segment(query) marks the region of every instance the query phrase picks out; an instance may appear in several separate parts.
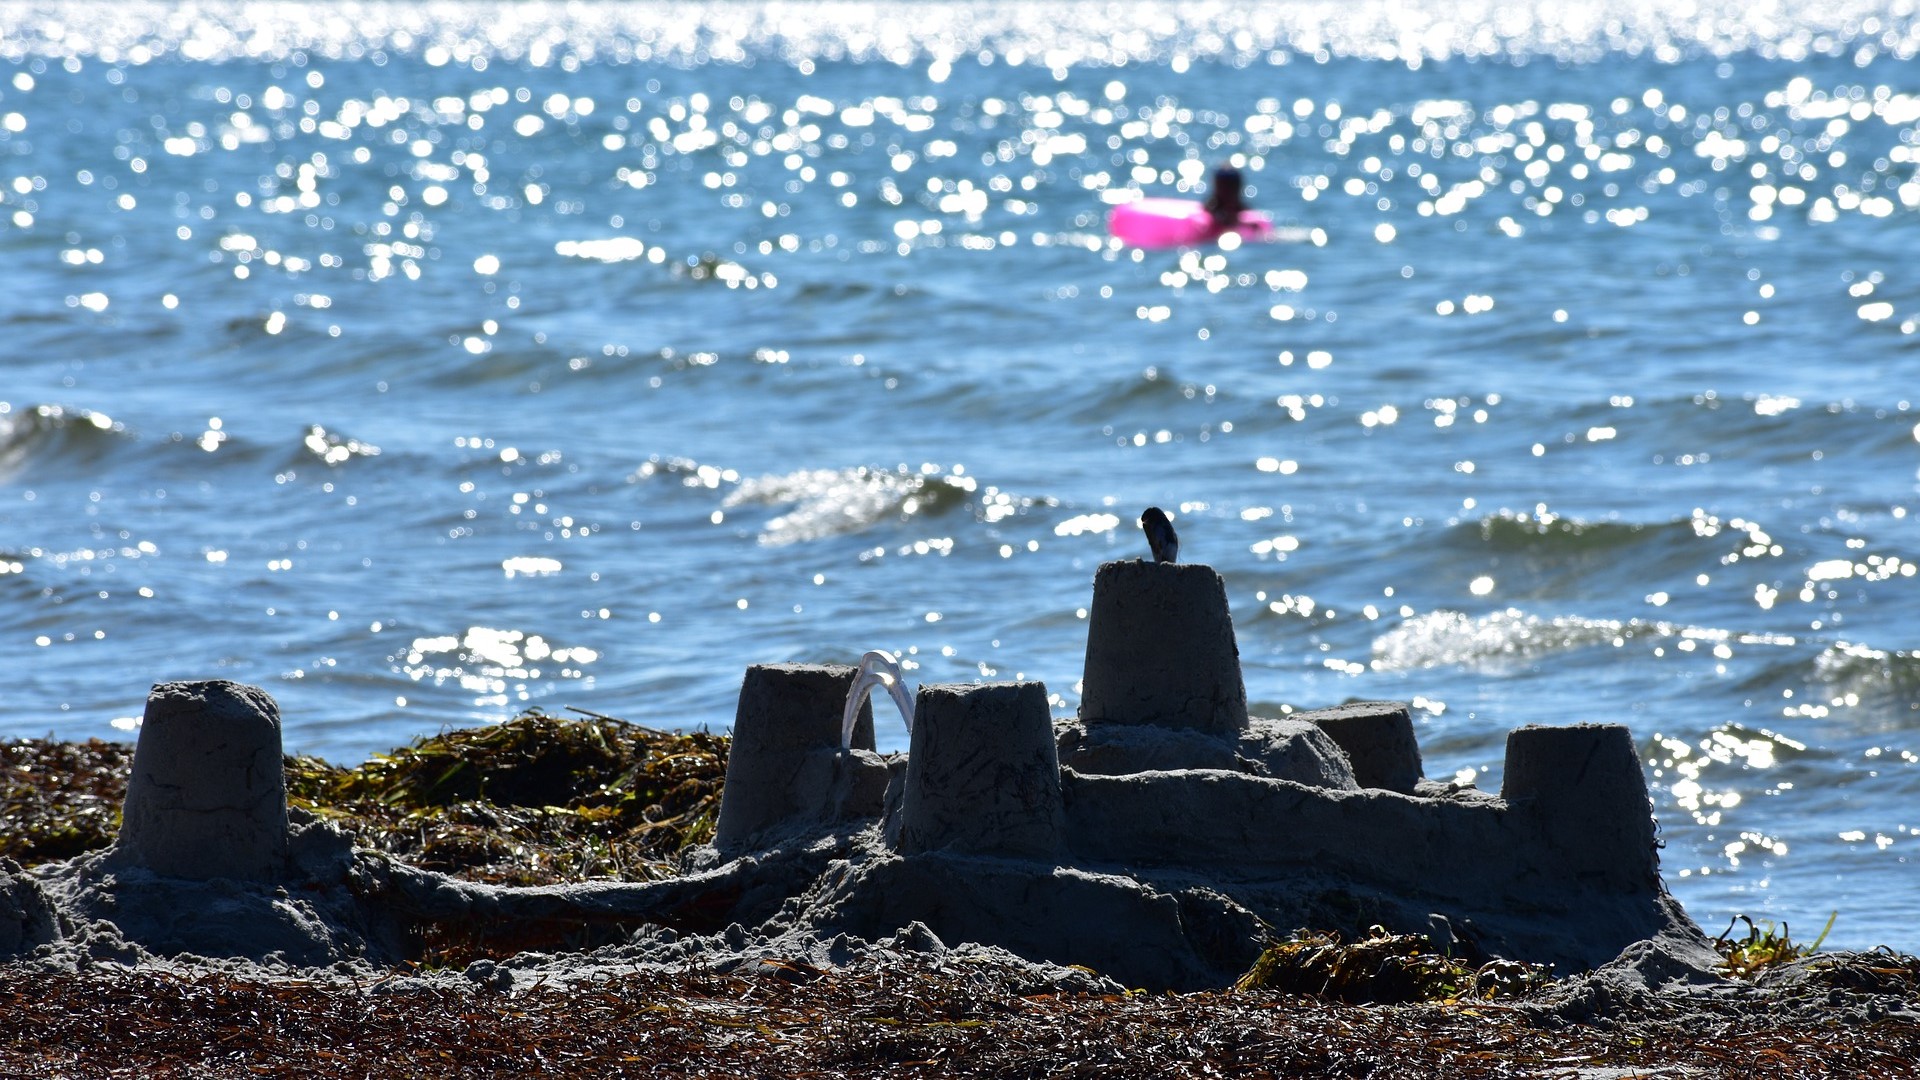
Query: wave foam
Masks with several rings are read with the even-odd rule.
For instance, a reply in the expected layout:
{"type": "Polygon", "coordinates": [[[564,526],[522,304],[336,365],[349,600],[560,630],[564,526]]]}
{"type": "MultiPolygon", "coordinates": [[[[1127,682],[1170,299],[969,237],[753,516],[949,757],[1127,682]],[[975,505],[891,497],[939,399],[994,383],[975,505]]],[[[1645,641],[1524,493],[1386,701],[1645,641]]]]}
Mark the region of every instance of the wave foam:
{"type": "Polygon", "coordinates": [[[788,508],[767,522],[759,538],[763,544],[778,545],[860,532],[888,518],[934,513],[966,501],[977,488],[974,479],[924,466],[919,470],[866,468],[801,470],[793,473],[747,478],[722,503],[726,509],[754,503],[788,508]]]}
{"type": "Polygon", "coordinates": [[[1387,671],[1453,666],[1498,670],[1524,664],[1538,657],[1604,645],[1618,646],[1635,639],[1674,639],[1724,646],[1730,643],[1784,647],[1796,644],[1793,637],[1768,634],[1740,634],[1727,630],[1637,619],[1621,621],[1562,615],[1546,618],[1511,608],[1476,617],[1445,609],[1413,616],[1373,641],[1373,669],[1387,671]]]}

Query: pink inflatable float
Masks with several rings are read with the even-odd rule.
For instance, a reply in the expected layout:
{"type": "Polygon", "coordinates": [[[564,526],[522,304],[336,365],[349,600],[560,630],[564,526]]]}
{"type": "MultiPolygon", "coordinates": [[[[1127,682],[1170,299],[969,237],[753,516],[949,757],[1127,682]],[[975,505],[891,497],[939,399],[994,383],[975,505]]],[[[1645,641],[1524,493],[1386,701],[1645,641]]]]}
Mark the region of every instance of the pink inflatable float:
{"type": "MultiPolygon", "coordinates": [[[[1110,234],[1127,244],[1145,248],[1185,246],[1214,242],[1221,234],[1199,201],[1154,197],[1117,205],[1110,212],[1108,222],[1110,234]]],[[[1254,210],[1243,210],[1233,230],[1246,240],[1266,240],[1273,234],[1273,223],[1267,215],[1254,210]]]]}

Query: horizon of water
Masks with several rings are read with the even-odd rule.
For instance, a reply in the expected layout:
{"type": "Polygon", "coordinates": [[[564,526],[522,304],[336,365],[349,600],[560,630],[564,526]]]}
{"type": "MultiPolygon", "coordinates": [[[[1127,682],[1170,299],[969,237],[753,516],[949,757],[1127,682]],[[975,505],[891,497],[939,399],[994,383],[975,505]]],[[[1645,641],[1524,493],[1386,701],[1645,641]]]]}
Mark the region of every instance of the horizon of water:
{"type": "Polygon", "coordinates": [[[1627,723],[1648,765],[1668,884],[1710,932],[1741,911],[1810,928],[1838,909],[1830,945],[1920,947],[1920,404],[1919,24],[1911,4],[1734,5],[1214,4],[0,4],[0,661],[13,679],[0,735],[129,738],[151,682],[222,676],[265,686],[281,704],[288,748],[347,762],[444,728],[575,707],[664,727],[726,727],[746,664],[897,652],[911,680],[1043,679],[1058,716],[1075,710],[1093,570],[1146,552],[1134,520],[1150,504],[1175,515],[1185,557],[1224,574],[1255,714],[1378,698],[1411,701],[1428,774],[1498,789],[1505,732],[1526,723],[1627,723]],[[1221,161],[1239,163],[1283,242],[1141,253],[1104,237],[1105,208],[1140,194],[1197,197],[1221,161]]]}

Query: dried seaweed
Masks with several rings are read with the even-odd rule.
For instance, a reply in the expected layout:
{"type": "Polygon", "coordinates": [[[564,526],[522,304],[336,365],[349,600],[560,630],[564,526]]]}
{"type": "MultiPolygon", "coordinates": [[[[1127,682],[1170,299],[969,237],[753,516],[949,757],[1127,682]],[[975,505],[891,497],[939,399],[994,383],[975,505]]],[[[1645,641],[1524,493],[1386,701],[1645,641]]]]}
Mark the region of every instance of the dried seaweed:
{"type": "Polygon", "coordinates": [[[1870,951],[1823,956],[1807,965],[1810,981],[1816,985],[1831,989],[1860,993],[1899,996],[1920,1008],[1920,957],[1898,953],[1884,945],[1870,951]]]}
{"type": "Polygon", "coordinates": [[[637,971],[556,987],[521,972],[522,985],[507,992],[454,979],[361,985],[338,981],[242,981],[222,972],[190,976],[107,968],[68,974],[0,967],[0,1075],[384,1077],[705,1075],[735,1077],[1441,1077],[1620,1075],[1626,1074],[1905,1077],[1920,1054],[1920,1022],[1896,1016],[1862,1024],[1828,1009],[1725,1003],[1613,1016],[1607,1026],[1548,1026],[1523,1011],[1480,1004],[1358,1007],[1271,992],[1104,995],[1032,991],[1031,976],[1012,965],[931,954],[908,954],[831,972],[779,963],[727,974],[703,970],[637,971]]]}
{"type": "MultiPolygon", "coordinates": [[[[534,710],[499,725],[445,732],[345,769],[309,756],[286,758],[289,807],[336,823],[354,835],[356,842],[428,869],[483,882],[528,885],[597,878],[652,880],[672,873],[678,852],[711,838],[725,774],[728,740],[719,735],[662,731],[596,714],[572,721],[534,710]]],[[[20,740],[0,745],[0,854],[29,865],[71,857],[109,844],[117,830],[133,748],[117,743],[20,740]]]]}
{"type": "Polygon", "coordinates": [[[65,742],[49,739],[19,739],[0,743],[0,856],[30,865],[69,858],[110,844],[118,830],[133,748],[125,744],[101,741],[65,742]]]}
{"type": "Polygon", "coordinates": [[[1353,1004],[1384,1004],[1488,999],[1526,994],[1545,985],[1550,977],[1546,967],[1498,959],[1476,966],[1438,952],[1426,936],[1395,934],[1374,925],[1363,939],[1346,945],[1335,932],[1297,932],[1288,940],[1269,946],[1234,986],[1240,992],[1263,990],[1310,995],[1353,1004]]]}
{"type": "Polygon", "coordinates": [[[536,709],[500,725],[447,732],[374,757],[354,770],[340,769],[310,757],[288,759],[289,803],[347,827],[361,843],[426,868],[490,883],[526,885],[601,878],[649,880],[672,874],[676,854],[710,838],[725,774],[728,741],[723,736],[666,732],[595,714],[580,720],[559,719],[536,709]]]}

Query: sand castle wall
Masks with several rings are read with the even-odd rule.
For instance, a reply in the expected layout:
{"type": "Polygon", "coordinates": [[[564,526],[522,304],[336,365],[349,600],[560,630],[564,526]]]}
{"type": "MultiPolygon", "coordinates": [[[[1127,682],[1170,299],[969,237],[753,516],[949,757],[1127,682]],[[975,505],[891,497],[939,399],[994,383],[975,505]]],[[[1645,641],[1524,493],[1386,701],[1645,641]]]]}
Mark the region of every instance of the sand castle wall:
{"type": "MultiPolygon", "coordinates": [[[[1096,862],[1279,870],[1304,866],[1432,895],[1476,900],[1490,894],[1525,897],[1535,883],[1556,892],[1571,880],[1595,890],[1629,892],[1653,889],[1658,879],[1646,792],[1636,757],[1627,769],[1595,767],[1551,772],[1544,787],[1508,784],[1500,799],[1425,798],[1382,789],[1341,791],[1217,770],[1181,770],[1120,776],[1069,776],[1064,787],[1068,836],[1075,855],[1096,862]]],[[[1529,752],[1600,747],[1632,755],[1627,729],[1614,725],[1522,728],[1509,735],[1509,766],[1529,752]]]]}

